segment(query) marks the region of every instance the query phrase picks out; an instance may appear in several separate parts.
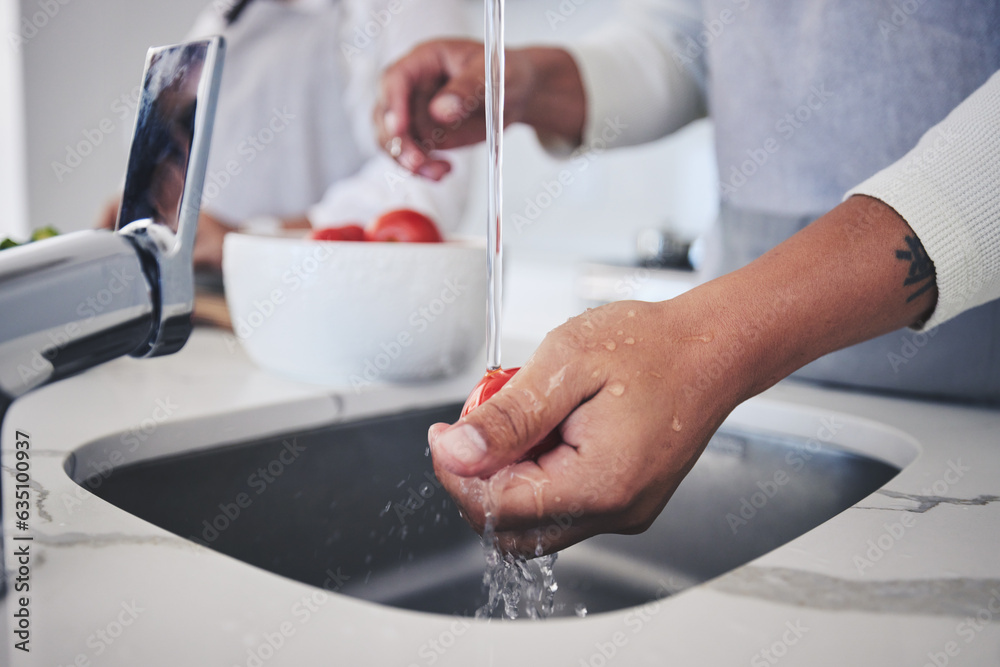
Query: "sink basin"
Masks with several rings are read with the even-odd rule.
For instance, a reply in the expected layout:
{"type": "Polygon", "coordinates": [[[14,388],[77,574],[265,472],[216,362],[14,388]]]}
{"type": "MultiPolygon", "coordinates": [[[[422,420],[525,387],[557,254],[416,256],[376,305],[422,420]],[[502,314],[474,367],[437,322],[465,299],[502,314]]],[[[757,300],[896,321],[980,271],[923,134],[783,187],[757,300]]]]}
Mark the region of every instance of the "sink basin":
{"type": "MultiPolygon", "coordinates": [[[[455,404],[327,426],[317,429],[128,463],[94,477],[93,455],[107,461],[107,451],[125,441],[112,438],[83,447],[68,458],[64,467],[71,478],[111,504],[174,533],[271,572],[362,599],[412,610],[470,616],[486,600],[481,581],[486,566],[479,540],[434,477],[426,443],[427,427],[437,421],[455,421],[462,406],[455,404]]],[[[570,615],[582,603],[591,614],[642,604],[718,576],[802,535],[880,488],[899,471],[898,466],[814,439],[726,425],[721,429],[653,526],[640,536],[598,535],[561,553],[556,564],[556,615],[570,615]]]]}

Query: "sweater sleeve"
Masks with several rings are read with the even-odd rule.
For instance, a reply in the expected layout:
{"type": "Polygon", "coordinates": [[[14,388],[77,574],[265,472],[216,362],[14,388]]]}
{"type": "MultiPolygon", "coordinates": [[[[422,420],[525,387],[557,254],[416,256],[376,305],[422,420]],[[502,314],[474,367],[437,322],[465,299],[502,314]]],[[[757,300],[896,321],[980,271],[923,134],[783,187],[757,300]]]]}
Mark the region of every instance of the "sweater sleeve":
{"type": "Polygon", "coordinates": [[[861,194],[881,200],[901,215],[917,235],[935,267],[938,292],[937,307],[923,328],[933,328],[965,311],[1000,297],[1000,72],[996,72],[988,81],[921,138],[916,147],[901,159],[849,191],[846,195],[861,194]]]}
{"type": "Polygon", "coordinates": [[[579,68],[587,102],[583,142],[585,148],[602,139],[609,146],[627,146],[655,140],[706,114],[704,49],[696,40],[702,27],[700,2],[689,0],[633,0],[623,6],[620,17],[584,40],[566,47],[579,68]]]}

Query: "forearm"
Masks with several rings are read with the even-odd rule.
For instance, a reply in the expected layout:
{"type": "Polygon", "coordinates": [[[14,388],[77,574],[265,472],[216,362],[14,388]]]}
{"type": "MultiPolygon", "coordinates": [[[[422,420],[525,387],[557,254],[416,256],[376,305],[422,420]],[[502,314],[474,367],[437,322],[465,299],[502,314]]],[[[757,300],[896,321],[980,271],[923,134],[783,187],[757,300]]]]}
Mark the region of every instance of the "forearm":
{"type": "Polygon", "coordinates": [[[581,142],[586,114],[586,100],[580,73],[574,59],[563,48],[531,47],[508,52],[507,57],[515,71],[519,71],[520,85],[511,85],[506,95],[506,107],[512,115],[511,121],[525,123],[533,127],[540,136],[556,137],[575,146],[581,142]]]}
{"type": "Polygon", "coordinates": [[[908,325],[918,324],[933,311],[937,293],[933,266],[922,252],[922,247],[908,224],[889,207],[873,198],[855,196],[746,267],[706,284],[685,296],[699,299],[721,338],[717,358],[726,358],[739,379],[732,400],[738,402],[757,394],[817,357],[908,325]]]}

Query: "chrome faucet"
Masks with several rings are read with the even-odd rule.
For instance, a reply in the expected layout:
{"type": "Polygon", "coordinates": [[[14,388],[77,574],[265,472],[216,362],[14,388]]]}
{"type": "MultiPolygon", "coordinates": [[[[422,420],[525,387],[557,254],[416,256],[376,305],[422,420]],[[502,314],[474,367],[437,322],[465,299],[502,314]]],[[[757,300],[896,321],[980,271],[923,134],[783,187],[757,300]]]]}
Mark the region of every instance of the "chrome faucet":
{"type": "Polygon", "coordinates": [[[149,49],[116,231],[88,229],[0,251],[0,422],[9,402],[33,389],[120,356],[149,357],[170,354],[182,348],[190,333],[194,297],[192,255],[224,49],[222,38],[149,49]]]}

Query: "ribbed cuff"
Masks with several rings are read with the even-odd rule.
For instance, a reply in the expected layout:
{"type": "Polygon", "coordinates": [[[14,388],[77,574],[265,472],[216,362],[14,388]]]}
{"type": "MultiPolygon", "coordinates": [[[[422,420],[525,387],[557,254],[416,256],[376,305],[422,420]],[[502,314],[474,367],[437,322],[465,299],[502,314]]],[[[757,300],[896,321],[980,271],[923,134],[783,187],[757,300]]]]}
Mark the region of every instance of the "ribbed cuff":
{"type": "Polygon", "coordinates": [[[935,267],[938,292],[937,307],[923,328],[933,328],[963,312],[1000,296],[1000,119],[1000,75],[996,75],[958,107],[943,121],[925,134],[915,148],[900,160],[852,189],[846,195],[862,194],[881,200],[902,216],[917,235],[935,267]]]}

